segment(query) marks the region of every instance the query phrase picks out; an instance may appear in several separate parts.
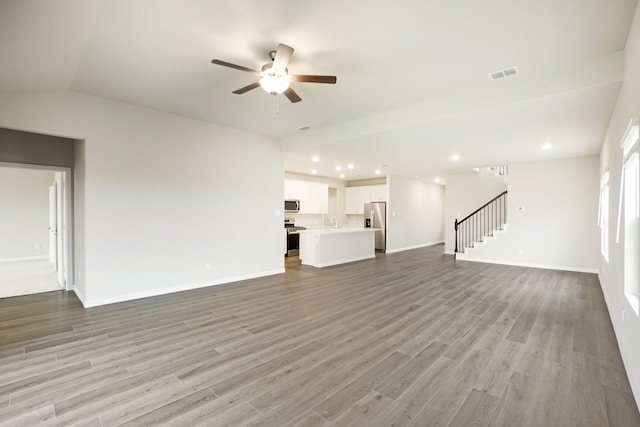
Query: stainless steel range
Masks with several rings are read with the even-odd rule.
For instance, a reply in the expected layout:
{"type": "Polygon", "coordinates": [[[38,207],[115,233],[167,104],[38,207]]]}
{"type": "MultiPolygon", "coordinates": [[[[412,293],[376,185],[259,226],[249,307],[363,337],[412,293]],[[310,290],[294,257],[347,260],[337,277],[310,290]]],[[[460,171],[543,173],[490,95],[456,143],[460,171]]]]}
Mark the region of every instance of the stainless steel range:
{"type": "Polygon", "coordinates": [[[286,255],[287,257],[299,255],[299,231],[307,229],[305,227],[295,226],[293,220],[284,219],[284,226],[287,232],[287,250],[286,255]]]}

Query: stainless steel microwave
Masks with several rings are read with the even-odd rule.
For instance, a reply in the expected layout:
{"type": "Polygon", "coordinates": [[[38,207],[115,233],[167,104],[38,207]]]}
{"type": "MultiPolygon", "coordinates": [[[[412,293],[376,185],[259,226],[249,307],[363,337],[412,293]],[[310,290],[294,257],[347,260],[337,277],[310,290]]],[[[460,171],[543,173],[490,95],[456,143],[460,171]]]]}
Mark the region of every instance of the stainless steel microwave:
{"type": "Polygon", "coordinates": [[[284,209],[285,213],[298,213],[300,209],[300,200],[296,199],[285,199],[284,204],[284,209]]]}

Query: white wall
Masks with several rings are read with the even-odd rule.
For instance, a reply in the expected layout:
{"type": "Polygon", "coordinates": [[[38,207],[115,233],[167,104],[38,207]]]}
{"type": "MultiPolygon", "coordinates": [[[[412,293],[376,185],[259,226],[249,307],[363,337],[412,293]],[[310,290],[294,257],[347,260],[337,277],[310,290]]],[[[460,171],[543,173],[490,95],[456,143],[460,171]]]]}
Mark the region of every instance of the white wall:
{"type": "Polygon", "coordinates": [[[54,172],[34,169],[23,169],[0,166],[0,237],[0,261],[16,260],[23,259],[48,258],[49,250],[49,235],[48,231],[49,211],[49,188],[54,180],[54,172]],[[40,249],[35,249],[37,244],[40,249]]]}
{"type": "Polygon", "coordinates": [[[636,11],[632,27],[629,34],[625,50],[625,72],[623,84],[620,93],[601,152],[600,163],[600,173],[609,167],[610,179],[610,194],[609,263],[600,257],[599,277],[618,342],[638,407],[640,407],[640,319],[632,310],[624,294],[624,237],[622,232],[620,242],[616,242],[616,233],[622,164],[621,140],[631,117],[640,115],[640,6],[636,11]]]}
{"type": "Polygon", "coordinates": [[[80,244],[76,244],[76,286],[84,303],[89,306],[281,272],[284,268],[282,241],[283,160],[277,142],[269,138],[200,121],[72,92],[0,94],[0,127],[61,136],[84,140],[83,147],[76,147],[76,211],[75,236],[80,244]],[[211,264],[211,272],[205,269],[207,263],[211,264]]]}
{"type": "Polygon", "coordinates": [[[569,270],[593,272],[597,271],[599,230],[597,226],[599,188],[598,157],[587,157],[562,160],[509,165],[507,213],[508,230],[485,245],[469,251],[469,257],[491,262],[569,270]]]}
{"type": "Polygon", "coordinates": [[[85,186],[85,140],[77,140],[74,145],[74,164],[72,169],[73,181],[73,264],[74,275],[70,280],[71,284],[82,299],[87,294],[85,273],[86,269],[85,257],[86,247],[85,241],[86,217],[85,212],[86,200],[85,195],[86,191],[85,186]]]}
{"type": "Polygon", "coordinates": [[[488,174],[482,174],[474,172],[446,175],[445,202],[444,214],[445,218],[445,253],[453,253],[455,248],[455,241],[454,222],[456,218],[461,219],[470,214],[490,200],[507,189],[504,179],[488,174]]]}
{"type": "Polygon", "coordinates": [[[387,207],[387,252],[395,252],[441,243],[444,239],[443,219],[444,211],[444,188],[439,185],[420,181],[398,176],[389,176],[387,181],[389,188],[389,199],[387,207]]]}

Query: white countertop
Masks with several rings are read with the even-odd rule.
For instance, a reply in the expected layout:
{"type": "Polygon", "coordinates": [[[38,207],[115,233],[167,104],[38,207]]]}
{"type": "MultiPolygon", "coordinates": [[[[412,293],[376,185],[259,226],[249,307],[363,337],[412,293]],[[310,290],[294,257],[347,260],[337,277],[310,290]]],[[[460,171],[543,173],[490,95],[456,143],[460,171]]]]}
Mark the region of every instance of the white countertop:
{"type": "Polygon", "coordinates": [[[333,227],[325,227],[323,228],[308,228],[305,230],[301,230],[300,233],[318,234],[339,233],[346,233],[363,232],[368,232],[377,230],[373,228],[355,227],[341,227],[337,228],[333,227]]]}

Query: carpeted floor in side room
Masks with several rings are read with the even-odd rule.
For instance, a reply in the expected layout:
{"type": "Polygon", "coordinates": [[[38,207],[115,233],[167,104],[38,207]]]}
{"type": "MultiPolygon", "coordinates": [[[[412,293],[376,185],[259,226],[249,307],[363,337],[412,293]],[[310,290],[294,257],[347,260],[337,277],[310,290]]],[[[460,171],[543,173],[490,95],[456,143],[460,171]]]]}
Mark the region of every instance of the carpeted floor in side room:
{"type": "Polygon", "coordinates": [[[0,298],[60,290],[61,288],[57,281],[54,265],[47,260],[33,260],[27,261],[4,262],[0,263],[0,298]]]}

